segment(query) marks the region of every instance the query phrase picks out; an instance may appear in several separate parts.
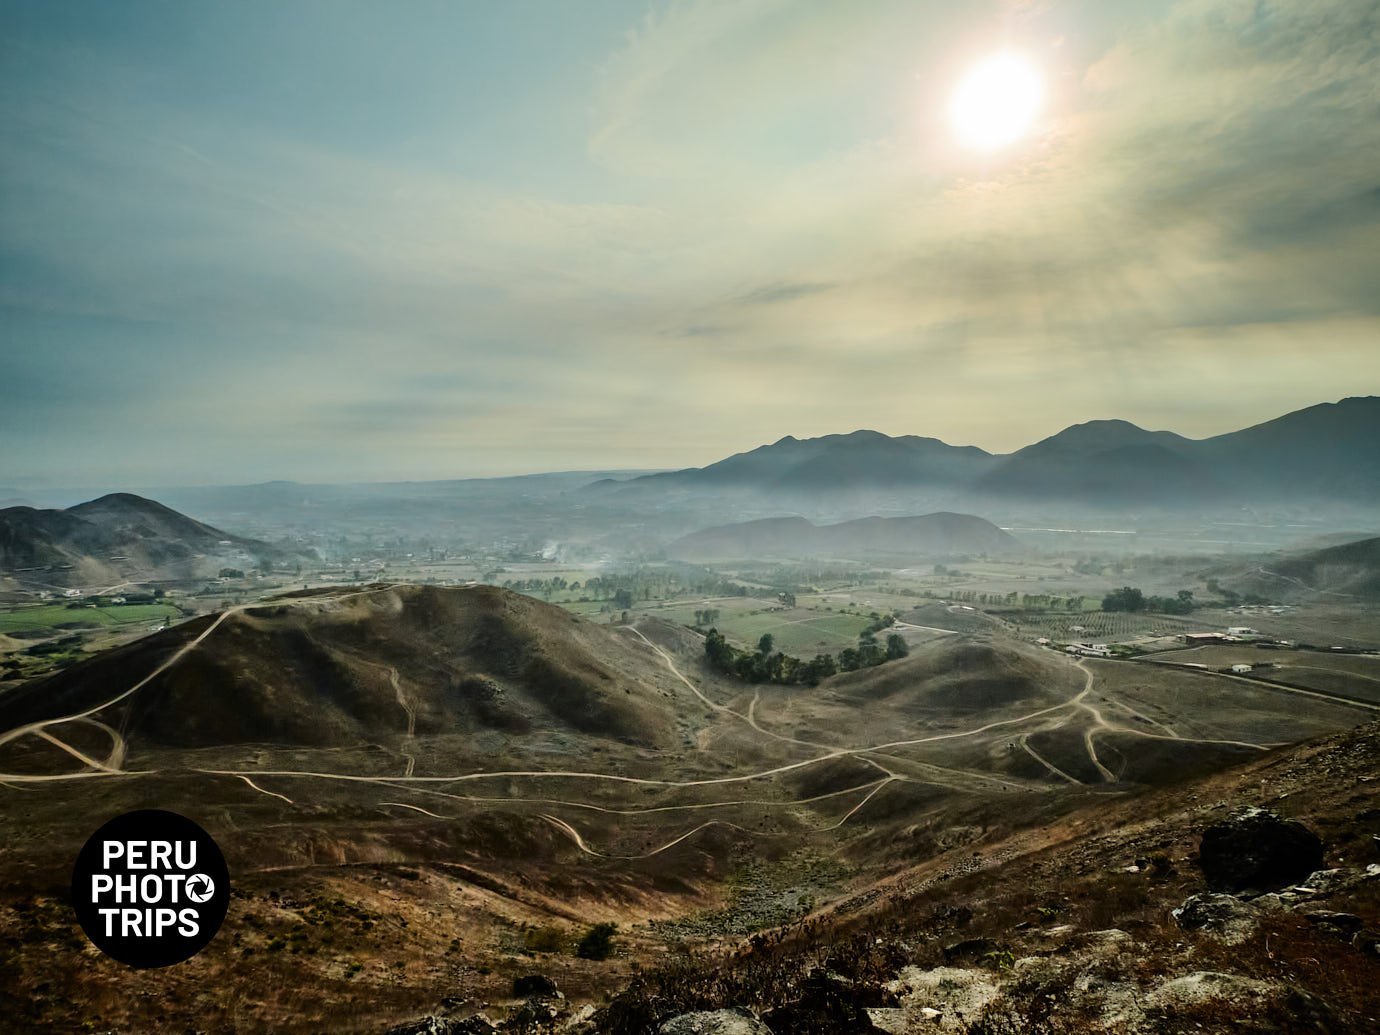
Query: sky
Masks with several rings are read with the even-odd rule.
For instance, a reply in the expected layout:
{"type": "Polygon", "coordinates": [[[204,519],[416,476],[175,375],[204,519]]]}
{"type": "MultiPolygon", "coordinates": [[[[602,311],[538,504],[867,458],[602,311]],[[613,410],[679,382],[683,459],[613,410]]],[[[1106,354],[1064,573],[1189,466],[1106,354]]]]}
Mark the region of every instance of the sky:
{"type": "Polygon", "coordinates": [[[868,428],[1008,451],[1081,421],[1112,416],[1197,437],[1234,430],[1307,405],[1380,391],[1380,9],[1377,0],[1120,0],[993,2],[718,0],[467,3],[122,1],[0,2],[0,486],[229,484],[270,480],[367,481],[702,464],[769,441],[868,428]],[[1043,104],[1023,137],[997,150],[972,147],[950,117],[954,92],[970,68],[999,52],[1036,69],[1043,104]]]}

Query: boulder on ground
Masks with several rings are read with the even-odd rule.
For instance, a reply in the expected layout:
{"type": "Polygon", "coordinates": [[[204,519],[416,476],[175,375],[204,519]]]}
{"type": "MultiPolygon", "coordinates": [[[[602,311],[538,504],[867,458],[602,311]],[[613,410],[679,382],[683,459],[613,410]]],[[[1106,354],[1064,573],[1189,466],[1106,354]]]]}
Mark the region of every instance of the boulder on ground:
{"type": "Polygon", "coordinates": [[[879,1031],[870,1018],[868,1007],[893,1006],[897,1001],[895,994],[879,984],[851,981],[829,972],[816,969],[801,983],[800,994],[796,1000],[769,1011],[764,1018],[771,1031],[779,1035],[813,1035],[818,1032],[830,1032],[839,1035],[867,1035],[879,1031]]]}
{"type": "Polygon", "coordinates": [[[1179,907],[1170,912],[1179,926],[1187,930],[1201,930],[1211,934],[1229,944],[1236,944],[1250,935],[1254,929],[1260,912],[1255,906],[1230,895],[1217,893],[1192,895],[1179,907]]]}
{"type": "Polygon", "coordinates": [[[742,1009],[725,1009],[684,1014],[671,1019],[661,1025],[658,1035],[772,1035],[771,1031],[753,1015],[742,1009]]]}
{"type": "Polygon", "coordinates": [[[962,940],[945,946],[942,951],[945,963],[950,964],[955,962],[977,960],[982,958],[988,954],[1000,950],[997,942],[992,939],[983,937],[976,937],[962,940]]]}
{"type": "Polygon", "coordinates": [[[1203,832],[1198,860],[1211,890],[1232,892],[1264,892],[1280,889],[1301,881],[1321,867],[1324,848],[1318,836],[1300,822],[1283,819],[1273,812],[1260,808],[1246,808],[1234,812],[1226,819],[1210,826],[1203,832]]]}
{"type": "Polygon", "coordinates": [[[526,998],[554,996],[558,990],[556,982],[547,976],[539,974],[529,974],[514,979],[512,989],[514,997],[526,998]]]}
{"type": "Polygon", "coordinates": [[[461,1020],[430,1016],[398,1025],[387,1030],[383,1035],[491,1035],[496,1035],[499,1030],[481,1014],[461,1020]]]}

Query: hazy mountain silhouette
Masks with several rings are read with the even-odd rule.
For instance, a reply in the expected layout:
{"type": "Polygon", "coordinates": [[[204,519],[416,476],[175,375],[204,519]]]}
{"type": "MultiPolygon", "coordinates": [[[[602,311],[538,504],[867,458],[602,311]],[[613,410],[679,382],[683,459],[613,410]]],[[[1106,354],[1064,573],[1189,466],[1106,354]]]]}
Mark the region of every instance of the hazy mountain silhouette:
{"type": "Polygon", "coordinates": [[[979,448],[952,446],[937,439],[914,436],[891,437],[875,431],[861,430],[848,434],[837,434],[802,440],[790,436],[704,467],[649,475],[624,483],[641,487],[742,488],[806,490],[869,489],[922,485],[952,486],[965,484],[992,462],[992,456],[979,448]]]}
{"type": "Polygon", "coordinates": [[[138,571],[147,575],[183,577],[222,558],[228,561],[284,560],[291,553],[259,540],[235,536],[188,517],[157,502],[130,493],[115,493],[62,510],[15,507],[0,510],[0,570],[55,567],[75,570],[76,574],[100,578],[120,572],[138,571]]]}
{"type": "Polygon", "coordinates": [[[994,455],[977,448],[952,446],[937,439],[862,431],[802,440],[790,436],[707,466],[600,484],[599,489],[641,490],[674,489],[708,492],[744,489],[825,496],[861,491],[948,490],[961,499],[1058,499],[1073,504],[1104,506],[1206,502],[1317,499],[1366,502],[1380,497],[1380,397],[1359,397],[1313,406],[1246,429],[1196,441],[1167,431],[1150,431],[1123,420],[1096,420],[1073,426],[1007,455],[994,455]]]}

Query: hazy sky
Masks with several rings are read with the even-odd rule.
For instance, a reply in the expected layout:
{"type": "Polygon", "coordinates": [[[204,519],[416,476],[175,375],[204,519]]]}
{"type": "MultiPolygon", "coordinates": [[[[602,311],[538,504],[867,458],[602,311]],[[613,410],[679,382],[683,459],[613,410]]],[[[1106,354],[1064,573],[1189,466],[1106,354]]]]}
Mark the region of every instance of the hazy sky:
{"type": "Polygon", "coordinates": [[[1380,391],[1380,1],[1234,0],[954,3],[755,0],[509,3],[0,2],[0,485],[372,480],[605,467],[697,465],[766,441],[867,427],[1007,451],[1075,422],[1112,415],[1194,436],[1222,432],[1317,402],[1380,391]],[[1005,50],[1038,67],[1046,100],[1030,135],[996,153],[966,147],[948,117],[954,87],[977,60],[1005,50]]]}

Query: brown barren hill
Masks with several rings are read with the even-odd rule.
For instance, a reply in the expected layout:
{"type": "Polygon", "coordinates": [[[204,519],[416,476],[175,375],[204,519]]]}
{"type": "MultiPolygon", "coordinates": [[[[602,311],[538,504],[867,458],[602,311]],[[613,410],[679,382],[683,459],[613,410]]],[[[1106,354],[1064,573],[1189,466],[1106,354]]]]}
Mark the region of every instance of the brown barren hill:
{"type": "Polygon", "coordinates": [[[117,716],[131,742],[170,747],[197,747],[251,742],[311,746],[348,745],[370,740],[379,728],[396,726],[401,708],[416,735],[493,729],[515,735],[552,727],[653,748],[667,744],[672,724],[670,705],[655,687],[656,665],[630,640],[545,603],[494,587],[449,588],[410,586],[317,596],[288,603],[267,603],[201,618],[114,650],[7,695],[3,711],[8,726],[100,708],[107,723],[117,716]],[[125,700],[108,705],[215,623],[217,627],[175,664],[125,700]]]}

